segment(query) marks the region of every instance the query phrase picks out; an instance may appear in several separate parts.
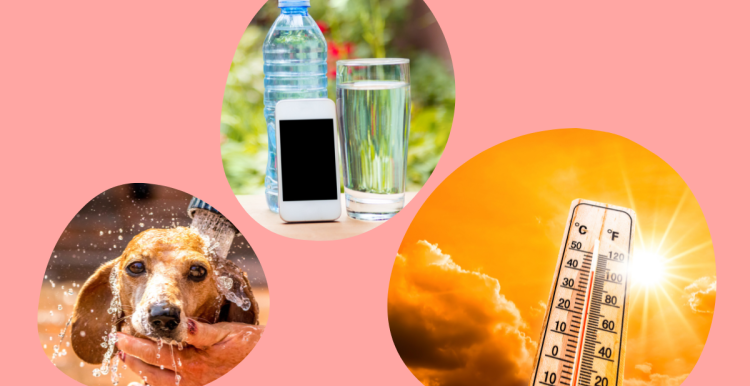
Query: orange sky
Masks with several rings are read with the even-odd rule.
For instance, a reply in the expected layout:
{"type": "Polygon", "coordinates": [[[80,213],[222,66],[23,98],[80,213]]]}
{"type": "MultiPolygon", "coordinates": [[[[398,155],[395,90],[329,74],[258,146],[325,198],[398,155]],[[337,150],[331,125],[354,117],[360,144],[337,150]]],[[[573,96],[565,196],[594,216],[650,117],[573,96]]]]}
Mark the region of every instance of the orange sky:
{"type": "MultiPolygon", "coordinates": [[[[407,365],[425,385],[494,384],[527,385],[559,250],[571,201],[577,197],[635,209],[638,219],[634,260],[662,262],[664,272],[647,281],[642,271],[633,273],[625,370],[626,386],[678,386],[697,362],[709,332],[715,298],[715,261],[708,228],[697,202],[680,176],[656,155],[627,139],[606,133],[571,129],[537,133],[510,140],[478,155],[449,176],[425,202],[405,235],[393,272],[389,296],[389,317],[394,341],[407,365]]],[[[646,272],[658,272],[649,266],[646,272]]]]}

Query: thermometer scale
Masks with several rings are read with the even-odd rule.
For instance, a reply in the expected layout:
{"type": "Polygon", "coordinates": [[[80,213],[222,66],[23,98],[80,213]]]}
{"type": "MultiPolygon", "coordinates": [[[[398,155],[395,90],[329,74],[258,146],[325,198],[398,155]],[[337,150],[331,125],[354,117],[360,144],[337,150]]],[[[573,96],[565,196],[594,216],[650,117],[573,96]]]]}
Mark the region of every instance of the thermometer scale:
{"type": "Polygon", "coordinates": [[[529,386],[623,386],[625,344],[627,325],[628,268],[632,251],[635,213],[630,209],[579,199],[572,202],[559,255],[538,349],[529,386]]]}

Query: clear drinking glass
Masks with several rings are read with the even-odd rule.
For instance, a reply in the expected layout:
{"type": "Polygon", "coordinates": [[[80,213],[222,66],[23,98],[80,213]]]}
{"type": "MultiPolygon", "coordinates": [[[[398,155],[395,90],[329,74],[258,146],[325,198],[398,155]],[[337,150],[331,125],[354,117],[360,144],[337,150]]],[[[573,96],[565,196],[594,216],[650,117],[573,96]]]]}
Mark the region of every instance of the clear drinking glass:
{"type": "Polygon", "coordinates": [[[387,220],[400,211],[404,205],[408,142],[411,109],[409,59],[356,59],[337,61],[337,105],[347,214],[354,219],[377,221],[387,220]]]}

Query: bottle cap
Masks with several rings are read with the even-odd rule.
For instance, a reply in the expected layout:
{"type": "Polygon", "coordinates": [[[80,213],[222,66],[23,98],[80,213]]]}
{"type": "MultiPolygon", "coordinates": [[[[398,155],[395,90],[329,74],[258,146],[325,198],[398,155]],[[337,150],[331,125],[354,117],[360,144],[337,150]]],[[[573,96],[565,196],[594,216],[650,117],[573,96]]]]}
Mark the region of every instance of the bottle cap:
{"type": "Polygon", "coordinates": [[[310,1],[308,0],[278,0],[278,7],[310,7],[310,1]]]}

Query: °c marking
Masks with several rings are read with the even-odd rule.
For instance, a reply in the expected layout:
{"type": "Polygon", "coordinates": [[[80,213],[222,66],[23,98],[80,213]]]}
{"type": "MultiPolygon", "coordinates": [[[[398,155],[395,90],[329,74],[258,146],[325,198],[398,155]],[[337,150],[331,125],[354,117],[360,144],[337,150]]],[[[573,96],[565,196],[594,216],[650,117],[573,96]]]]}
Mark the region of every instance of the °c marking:
{"type": "Polygon", "coordinates": [[[585,235],[587,232],[587,228],[585,225],[581,225],[577,222],[576,221],[575,226],[578,227],[579,232],[581,235],[585,235]]]}

